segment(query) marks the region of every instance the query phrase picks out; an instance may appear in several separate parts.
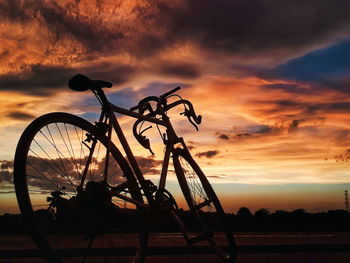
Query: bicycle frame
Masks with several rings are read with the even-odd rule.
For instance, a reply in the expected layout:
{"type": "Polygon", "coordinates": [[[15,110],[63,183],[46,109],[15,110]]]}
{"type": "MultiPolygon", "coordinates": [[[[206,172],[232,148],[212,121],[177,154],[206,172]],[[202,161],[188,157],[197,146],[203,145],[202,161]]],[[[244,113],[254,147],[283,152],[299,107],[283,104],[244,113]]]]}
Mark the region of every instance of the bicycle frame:
{"type": "Polygon", "coordinates": [[[51,195],[46,200],[54,218],[61,225],[63,234],[72,227],[70,220],[74,219],[72,223],[78,226],[83,218],[87,223],[78,228],[88,235],[89,242],[84,249],[91,249],[93,241],[97,235],[108,230],[105,226],[96,226],[96,223],[102,223],[107,216],[118,224],[123,222],[123,214],[137,216],[135,223],[140,217],[144,219],[143,225],[137,224],[138,242],[133,258],[133,262],[142,262],[147,244],[148,230],[148,213],[151,220],[161,212],[173,216],[188,245],[192,245],[206,240],[221,259],[231,263],[235,261],[237,252],[233,235],[221,204],[206,176],[192,157],[183,139],[176,134],[167,113],[173,107],[183,104],[184,110],[183,114],[198,130],[197,125],[201,123],[201,116],[196,114],[190,101],[179,99],[171,103],[167,101],[180,87],[173,89],[158,97],[150,96],[143,99],[136,106],[129,109],[122,108],[109,102],[101,87],[111,87],[112,83],[90,80],[85,76],[77,74],[69,82],[70,88],[77,91],[92,90],[101,104],[102,109],[98,122],[94,125],[78,116],[60,112],[46,114],[34,120],[24,131],[17,146],[14,164],[14,180],[18,202],[22,213],[29,227],[32,238],[49,262],[61,262],[59,253],[56,253],[57,246],[48,238],[50,233],[45,233],[34,214],[37,202],[32,203],[30,197],[37,193],[38,182],[31,178],[44,179],[40,193],[51,195]],[[144,148],[151,150],[149,141],[143,134],[146,129],[141,129],[144,121],[164,127],[166,134],[161,136],[165,145],[165,152],[158,187],[145,178],[117,119],[116,113],[134,118],[133,135],[144,148]],[[171,155],[178,183],[189,209],[185,210],[178,209],[175,199],[165,188],[169,165],[171,155]],[[114,130],[126,156],[116,148],[112,140],[112,131],[114,130]],[[34,168],[32,159],[45,163],[43,171],[54,171],[46,174],[34,168]],[[64,171],[55,169],[52,165],[59,158],[64,171]],[[77,133],[72,145],[68,130],[77,133]],[[119,207],[118,202],[123,200],[131,206],[119,207]],[[117,176],[109,180],[115,174],[113,161],[117,161],[117,176]],[[59,127],[64,128],[67,136],[63,136],[59,127]],[[47,152],[58,152],[52,158],[47,152]],[[104,153],[99,156],[101,144],[104,153]],[[61,142],[56,144],[52,134],[57,140],[61,142]],[[66,182],[56,178],[64,178],[66,182]],[[35,152],[40,148],[40,154],[35,152]],[[70,185],[67,191],[65,185],[70,185]],[[94,176],[96,170],[98,178],[94,176]],[[222,230],[225,236],[220,235],[222,230]],[[153,102],[157,103],[155,109],[153,102]],[[65,144],[67,138],[69,145],[65,144]],[[66,160],[64,164],[61,157],[66,160]],[[67,173],[65,167],[69,168],[67,173]],[[45,182],[51,185],[46,186],[45,182]],[[61,153],[61,148],[65,153],[61,153]],[[33,169],[36,173],[32,174],[33,169]]]}
{"type": "MultiPolygon", "coordinates": [[[[142,172],[130,147],[119,123],[114,113],[119,113],[139,120],[157,124],[165,127],[167,134],[166,147],[159,182],[158,190],[163,191],[165,188],[170,156],[171,153],[174,153],[174,145],[180,142],[182,146],[188,153],[188,149],[182,137],[178,137],[169,119],[166,114],[163,114],[161,120],[126,109],[115,105],[109,102],[102,90],[97,90],[96,95],[102,105],[102,110],[99,122],[100,124],[104,121],[104,116],[107,115],[107,120],[109,117],[108,132],[109,144],[111,140],[111,133],[113,128],[125,152],[131,166],[149,204],[141,203],[136,200],[131,199],[122,195],[116,194],[119,198],[139,206],[146,207],[154,205],[154,198],[152,198],[152,187],[155,187],[150,181],[145,179],[142,172]]],[[[168,105],[169,109],[183,103],[189,102],[182,99],[168,105]]],[[[106,158],[106,165],[105,176],[107,176],[108,165],[108,158],[106,158]]],[[[108,157],[107,153],[106,157],[108,157]]]]}

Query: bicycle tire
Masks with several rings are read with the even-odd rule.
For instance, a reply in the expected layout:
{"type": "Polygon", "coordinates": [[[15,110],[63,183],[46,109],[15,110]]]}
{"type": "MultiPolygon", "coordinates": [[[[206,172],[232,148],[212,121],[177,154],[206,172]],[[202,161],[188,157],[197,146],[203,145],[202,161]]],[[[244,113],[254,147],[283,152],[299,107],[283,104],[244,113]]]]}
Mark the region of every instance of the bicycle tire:
{"type": "Polygon", "coordinates": [[[209,242],[209,244],[223,261],[232,263],[236,261],[237,257],[237,250],[235,241],[230,224],[219,200],[213,188],[199,166],[192,157],[187,149],[179,149],[175,150],[173,158],[174,166],[179,183],[181,189],[192,216],[189,217],[188,213],[183,212],[183,223],[186,227],[192,229],[187,225],[192,224],[193,232],[201,232],[200,234],[186,233],[192,235],[185,237],[190,245],[202,242],[209,242]]]}
{"type": "MultiPolygon", "coordinates": [[[[38,219],[37,202],[47,196],[49,191],[55,190],[70,195],[68,201],[72,202],[78,200],[78,195],[74,187],[76,187],[75,182],[81,182],[81,175],[86,167],[88,174],[82,188],[87,189],[88,182],[95,182],[90,184],[90,195],[99,191],[92,192],[91,186],[97,187],[103,180],[98,181],[102,173],[100,169],[106,161],[106,157],[99,156],[96,145],[102,148],[108,146],[108,138],[91,123],[77,116],[66,113],[55,112],[44,115],[34,120],[24,131],[17,145],[14,162],[14,182],[18,203],[23,219],[34,242],[48,262],[62,262],[62,258],[58,254],[54,243],[50,240],[48,232],[53,231],[58,221],[58,210],[48,213],[49,204],[46,205],[45,215],[51,217],[50,224],[54,226],[48,231],[38,219]],[[93,168],[93,163],[88,164],[86,152],[88,148],[93,153],[92,158],[95,162],[93,168]],[[75,142],[71,138],[76,131],[75,142]],[[67,171],[69,162],[72,167],[67,171]],[[95,147],[90,146],[96,141],[95,147]],[[38,152],[35,155],[33,149],[38,152]],[[53,149],[48,149],[49,145],[53,149]],[[78,155],[77,150],[79,150],[79,159],[78,155]]],[[[109,145],[110,153],[109,157],[110,171],[113,163],[115,176],[108,174],[108,183],[112,182],[112,186],[117,186],[125,182],[127,186],[122,192],[141,203],[143,199],[136,180],[129,165],[115,145],[111,141],[109,145]]],[[[86,230],[90,231],[90,243],[88,249],[93,246],[99,228],[95,227],[91,231],[88,221],[96,220],[101,223],[102,215],[93,215],[88,202],[84,202],[89,205],[85,212],[86,217],[79,215],[71,208],[67,223],[71,224],[70,219],[74,218],[80,230],[79,224],[83,224],[86,230]]],[[[142,262],[144,258],[144,251],[147,244],[147,233],[140,226],[137,230],[138,234],[136,243],[134,244],[136,251],[132,258],[132,262],[142,262]]],[[[121,214],[126,211],[135,213],[138,220],[142,217],[142,208],[134,206],[132,210],[120,209],[117,205],[118,199],[112,196],[111,201],[106,211],[114,215],[121,214]]],[[[95,210],[102,213],[104,217],[105,210],[95,210]]],[[[78,233],[72,233],[72,238],[76,237],[78,233]]],[[[70,241],[66,240],[65,249],[70,241]]],[[[66,227],[62,233],[66,233],[66,227]]],[[[85,200],[94,200],[90,198],[85,200]]],[[[85,261],[85,255],[82,261],[85,261]]]]}

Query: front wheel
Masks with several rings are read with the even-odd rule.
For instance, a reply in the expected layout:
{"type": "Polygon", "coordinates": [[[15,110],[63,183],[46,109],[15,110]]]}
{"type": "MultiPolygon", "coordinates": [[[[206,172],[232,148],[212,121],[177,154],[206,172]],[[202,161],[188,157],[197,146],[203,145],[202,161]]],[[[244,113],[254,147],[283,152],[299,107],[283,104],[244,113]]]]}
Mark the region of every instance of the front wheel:
{"type": "Polygon", "coordinates": [[[93,254],[100,248],[110,250],[121,246],[134,247],[135,255],[125,258],[126,262],[143,262],[143,252],[146,246],[147,236],[138,226],[141,219],[142,210],[131,203],[125,201],[124,197],[142,202],[142,196],[134,176],[127,162],[113,143],[108,141],[103,126],[93,125],[80,117],[65,113],[51,113],[42,116],[33,121],[24,131],[17,146],[14,163],[14,182],[18,202],[21,213],[34,242],[49,262],[67,262],[61,256],[64,251],[78,251],[74,259],[68,262],[89,262],[94,259],[86,257],[93,254]]]}
{"type": "Polygon", "coordinates": [[[210,246],[214,249],[218,256],[225,262],[235,262],[237,257],[237,250],[233,234],[225,213],[218,198],[208,180],[198,165],[191,156],[187,149],[176,149],[173,158],[174,166],[179,183],[189,208],[189,211],[183,211],[181,216],[188,233],[183,233],[189,245],[202,242],[208,242],[210,246]]]}

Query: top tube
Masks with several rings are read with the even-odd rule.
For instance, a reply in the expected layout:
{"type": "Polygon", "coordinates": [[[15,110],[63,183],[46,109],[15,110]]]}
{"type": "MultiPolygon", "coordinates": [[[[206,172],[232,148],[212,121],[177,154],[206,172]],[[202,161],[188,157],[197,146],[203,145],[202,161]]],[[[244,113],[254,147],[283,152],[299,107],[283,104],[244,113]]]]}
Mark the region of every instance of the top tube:
{"type": "Polygon", "coordinates": [[[115,105],[111,103],[109,103],[110,106],[113,112],[116,112],[125,115],[135,118],[147,121],[153,123],[157,123],[155,124],[161,125],[166,127],[167,126],[165,122],[161,120],[153,118],[149,116],[140,114],[140,113],[135,112],[128,109],[123,108],[115,105]]]}

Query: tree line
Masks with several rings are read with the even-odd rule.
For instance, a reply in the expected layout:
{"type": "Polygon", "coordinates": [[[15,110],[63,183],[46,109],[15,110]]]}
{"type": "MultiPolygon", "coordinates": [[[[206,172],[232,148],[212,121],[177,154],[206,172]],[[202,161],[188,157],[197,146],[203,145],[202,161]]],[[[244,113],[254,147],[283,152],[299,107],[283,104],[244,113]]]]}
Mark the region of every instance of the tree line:
{"type": "MultiPolygon", "coordinates": [[[[277,210],[271,213],[268,209],[262,208],[253,213],[246,207],[242,207],[235,213],[230,213],[226,214],[226,218],[234,232],[346,232],[350,231],[350,213],[345,210],[338,209],[315,213],[308,212],[303,209],[298,209],[291,211],[277,210]]],[[[170,214],[163,212],[154,213],[150,212],[142,219],[148,226],[150,230],[156,232],[161,231],[178,232],[177,224],[170,214]]],[[[20,234],[26,232],[23,219],[19,214],[5,214],[0,217],[0,233],[4,234],[9,233],[16,233],[20,234]]],[[[140,221],[140,217],[130,212],[126,215],[108,219],[109,225],[116,231],[127,231],[133,229],[140,221]]],[[[42,226],[50,231],[56,231],[60,226],[55,223],[47,210],[37,210],[36,214],[38,221],[42,226]]],[[[195,220],[188,211],[179,209],[179,214],[183,219],[185,224],[195,231],[198,225],[195,220]]],[[[209,213],[205,213],[205,217],[212,223],[213,228],[221,228],[214,214],[209,213]]],[[[102,216],[101,220],[105,220],[102,216]]],[[[72,222],[69,218],[68,222],[72,222]]],[[[74,226],[70,228],[74,229],[74,226]]]]}

